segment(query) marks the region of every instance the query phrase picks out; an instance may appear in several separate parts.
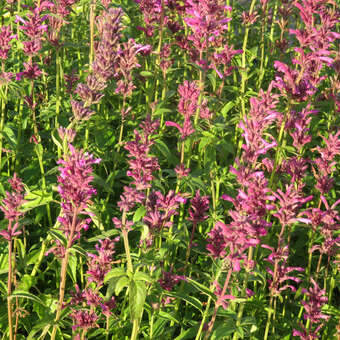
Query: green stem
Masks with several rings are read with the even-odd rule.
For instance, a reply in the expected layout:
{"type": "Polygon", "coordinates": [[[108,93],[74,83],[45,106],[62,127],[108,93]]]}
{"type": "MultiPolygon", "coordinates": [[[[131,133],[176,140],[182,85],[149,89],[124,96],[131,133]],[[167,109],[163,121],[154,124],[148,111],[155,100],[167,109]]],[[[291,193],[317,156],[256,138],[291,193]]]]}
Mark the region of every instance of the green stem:
{"type": "MultiPolygon", "coordinates": [[[[55,126],[58,130],[59,126],[59,124],[58,120],[60,112],[60,102],[61,104],[60,97],[61,99],[60,92],[60,64],[61,66],[60,57],[60,51],[58,46],[56,49],[56,109],[55,122],[55,126]]],[[[62,157],[61,156],[59,149],[58,150],[58,158],[62,157]]]]}
{"type": "Polygon", "coordinates": [[[222,291],[215,304],[215,306],[212,318],[211,319],[209,327],[206,334],[205,335],[204,340],[208,340],[211,332],[213,328],[217,315],[218,308],[220,307],[220,303],[221,303],[220,299],[224,297],[225,294],[229,284],[232,272],[232,268],[233,267],[229,268],[227,275],[222,291]]]}
{"type": "Polygon", "coordinates": [[[265,330],[264,339],[265,340],[269,339],[268,338],[268,335],[269,331],[270,323],[272,312],[273,296],[271,296],[270,299],[269,308],[267,314],[267,321],[265,330]]]}
{"type": "Polygon", "coordinates": [[[265,52],[265,30],[267,22],[267,3],[266,3],[263,9],[262,23],[261,28],[261,54],[260,69],[258,83],[258,90],[260,90],[262,83],[264,75],[265,52]]]}
{"type": "MultiPolygon", "coordinates": [[[[0,171],[2,167],[2,157],[3,139],[3,132],[5,117],[5,99],[1,97],[0,98],[0,107],[1,111],[0,126],[0,171]]],[[[0,87],[1,92],[2,91],[2,87],[0,87]]],[[[7,92],[7,91],[8,90],[4,91],[7,92]]],[[[7,85],[6,88],[7,90],[7,85]]]]}
{"type": "Polygon", "coordinates": [[[55,340],[57,329],[57,322],[58,322],[60,318],[63,305],[64,297],[65,293],[66,279],[68,262],[69,258],[70,250],[74,236],[76,225],[77,218],[78,214],[78,208],[75,208],[73,214],[71,229],[65,251],[65,255],[62,261],[61,274],[60,284],[59,291],[59,298],[56,315],[54,322],[55,322],[53,328],[51,338],[51,340],[55,340]]]}
{"type": "MultiPolygon", "coordinates": [[[[245,304],[243,302],[240,306],[238,311],[236,323],[236,327],[238,327],[241,325],[241,321],[243,316],[244,308],[245,304]]],[[[249,278],[249,271],[247,270],[245,274],[245,276],[242,289],[242,296],[245,296],[249,278]]],[[[248,256],[248,260],[249,262],[252,260],[253,256],[254,248],[252,247],[249,248],[248,256]]],[[[233,340],[237,340],[239,336],[238,332],[235,332],[233,336],[233,340]]]]}
{"type": "MultiPolygon", "coordinates": [[[[44,194],[47,194],[47,189],[45,176],[45,172],[43,162],[43,148],[41,144],[35,146],[35,150],[38,157],[39,165],[41,174],[42,184],[42,189],[44,194]],[[41,146],[41,148],[38,147],[41,146]]],[[[51,214],[50,205],[51,204],[47,203],[46,208],[49,226],[52,227],[52,221],[51,214]]]]}
{"type": "MultiPolygon", "coordinates": [[[[210,306],[212,299],[210,295],[209,296],[207,302],[200,325],[199,329],[196,336],[195,340],[200,340],[203,329],[204,326],[209,313],[210,306]]],[[[214,281],[218,281],[219,278],[222,272],[222,267],[219,267],[217,271],[216,276],[214,281]]],[[[210,288],[210,290],[214,289],[213,286],[214,288],[213,284],[210,288]]]]}
{"type": "MultiPolygon", "coordinates": [[[[246,25],[242,48],[241,67],[240,66],[241,72],[241,85],[240,89],[241,105],[241,112],[240,116],[239,121],[241,121],[246,117],[245,102],[245,94],[246,82],[248,78],[248,74],[246,68],[246,55],[248,39],[250,29],[250,25],[246,25]]],[[[241,136],[239,139],[236,155],[236,159],[237,157],[238,159],[241,152],[241,148],[243,143],[241,136]]],[[[249,14],[250,15],[252,14],[255,6],[256,0],[252,0],[250,7],[249,14]]],[[[235,140],[237,140],[240,133],[238,126],[236,126],[235,136],[235,140]]]]}
{"type": "MultiPolygon", "coordinates": [[[[7,293],[7,304],[8,318],[9,336],[9,340],[13,340],[13,334],[12,305],[11,301],[12,287],[12,256],[12,240],[9,240],[8,243],[9,250],[8,251],[8,272],[7,293]]],[[[10,220],[8,228],[10,231],[12,222],[10,220]]]]}

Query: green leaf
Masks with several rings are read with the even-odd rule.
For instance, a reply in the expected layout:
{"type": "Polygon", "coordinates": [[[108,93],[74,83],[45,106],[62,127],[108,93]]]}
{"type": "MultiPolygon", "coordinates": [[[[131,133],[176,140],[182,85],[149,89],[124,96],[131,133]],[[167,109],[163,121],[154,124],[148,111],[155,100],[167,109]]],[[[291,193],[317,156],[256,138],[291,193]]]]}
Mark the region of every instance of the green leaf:
{"type": "Polygon", "coordinates": [[[145,300],[146,296],[146,286],[144,282],[142,281],[130,281],[129,288],[129,303],[131,318],[131,320],[137,320],[141,319],[143,313],[145,300]]]}
{"type": "Polygon", "coordinates": [[[111,238],[109,237],[117,235],[119,234],[119,231],[116,229],[112,229],[107,231],[101,233],[101,234],[94,237],[88,239],[87,241],[90,242],[96,242],[103,239],[107,238],[111,238]]]}
{"type": "Polygon", "coordinates": [[[152,282],[152,278],[147,274],[143,272],[140,271],[135,273],[133,278],[135,279],[133,280],[140,281],[144,281],[150,283],[152,282]]]}
{"type": "Polygon", "coordinates": [[[135,212],[133,218],[133,222],[137,222],[141,220],[145,215],[147,210],[146,207],[142,206],[140,206],[135,212]]]}
{"type": "Polygon", "coordinates": [[[200,325],[199,324],[195,326],[186,330],[179,335],[173,340],[179,340],[194,339],[197,334],[198,330],[200,325]]]}
{"type": "Polygon", "coordinates": [[[28,211],[33,209],[39,206],[45,205],[52,201],[53,200],[52,193],[53,192],[47,193],[46,193],[41,190],[35,190],[37,191],[32,191],[25,195],[25,201],[26,201],[22,206],[22,210],[24,211],[28,211]]]}
{"type": "Polygon", "coordinates": [[[207,75],[207,77],[208,77],[210,81],[214,92],[215,92],[216,88],[216,73],[214,72],[207,75]]]}
{"type": "Polygon", "coordinates": [[[112,278],[117,278],[122,276],[126,276],[126,272],[124,268],[122,268],[118,267],[120,268],[115,268],[108,272],[105,277],[104,280],[105,283],[109,281],[112,278]]]}
{"type": "Polygon", "coordinates": [[[63,234],[62,231],[56,229],[52,229],[47,232],[53,237],[53,238],[61,242],[61,243],[65,248],[67,245],[67,240],[63,234]]]}
{"type": "Polygon", "coordinates": [[[141,76],[146,77],[150,77],[154,76],[154,73],[153,73],[149,71],[141,71],[140,74],[141,76]]]}
{"type": "Polygon", "coordinates": [[[160,310],[158,314],[158,316],[167,320],[169,320],[175,323],[180,323],[180,321],[174,317],[174,316],[169,313],[165,312],[161,310],[160,310]]]}
{"type": "Polygon", "coordinates": [[[159,150],[169,163],[171,165],[175,165],[179,162],[178,161],[177,159],[169,149],[167,145],[161,140],[157,139],[156,141],[155,139],[155,145],[158,150],[159,150]]]}
{"type": "Polygon", "coordinates": [[[116,284],[115,289],[115,295],[119,295],[123,288],[127,287],[129,284],[130,279],[126,275],[121,277],[120,277],[116,284]]]}
{"type": "Polygon", "coordinates": [[[36,284],[37,280],[37,278],[32,276],[28,274],[24,274],[21,279],[18,288],[21,292],[22,291],[28,292],[31,287],[36,284]]]}
{"type": "Polygon", "coordinates": [[[183,293],[177,292],[166,291],[165,294],[169,296],[181,299],[185,301],[190,304],[197,309],[202,313],[203,313],[202,304],[200,300],[196,298],[183,293]]]}
{"type": "Polygon", "coordinates": [[[4,137],[7,141],[11,147],[12,149],[16,149],[17,141],[16,136],[12,128],[7,125],[3,128],[3,129],[2,133],[4,137]]]}
{"type": "Polygon", "coordinates": [[[200,139],[199,148],[199,153],[201,153],[204,148],[205,150],[205,147],[209,144],[213,142],[213,138],[209,137],[203,137],[200,139]]]}
{"type": "Polygon", "coordinates": [[[231,102],[229,102],[225,105],[224,106],[221,110],[221,114],[226,118],[227,113],[235,106],[235,102],[229,101],[231,102]]]}
{"type": "Polygon", "coordinates": [[[68,272],[71,277],[74,284],[77,282],[77,262],[78,264],[77,257],[75,255],[74,255],[69,256],[68,267],[68,272]]]}
{"type": "Polygon", "coordinates": [[[28,292],[20,290],[16,290],[11,294],[11,298],[15,297],[26,298],[34,301],[46,307],[43,301],[38,297],[28,292]]]}
{"type": "Polygon", "coordinates": [[[212,298],[214,302],[216,300],[216,296],[212,291],[211,293],[210,289],[198,282],[191,279],[192,278],[187,278],[186,281],[188,283],[195,287],[198,290],[202,293],[212,298]]]}
{"type": "Polygon", "coordinates": [[[221,323],[216,323],[214,328],[215,328],[211,336],[211,340],[221,340],[228,336],[232,334],[236,331],[235,322],[234,320],[230,319],[225,321],[224,321],[221,323]]]}
{"type": "Polygon", "coordinates": [[[77,245],[73,245],[70,249],[70,251],[74,254],[78,253],[84,257],[88,257],[87,253],[81,246],[77,245]]]}

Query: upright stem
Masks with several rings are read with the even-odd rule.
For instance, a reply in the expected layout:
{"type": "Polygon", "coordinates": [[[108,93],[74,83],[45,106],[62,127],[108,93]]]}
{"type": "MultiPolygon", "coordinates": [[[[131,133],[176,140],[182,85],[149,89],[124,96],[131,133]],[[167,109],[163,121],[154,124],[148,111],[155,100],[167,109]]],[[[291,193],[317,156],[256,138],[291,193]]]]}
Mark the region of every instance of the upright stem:
{"type": "MultiPolygon", "coordinates": [[[[243,315],[245,303],[242,303],[239,308],[236,322],[236,326],[239,327],[241,324],[242,317],[243,315]]],[[[242,296],[245,296],[249,278],[249,272],[247,271],[245,275],[245,278],[243,283],[242,292],[242,296]]],[[[249,262],[251,261],[253,257],[253,254],[254,248],[252,247],[249,248],[248,256],[248,260],[249,262]]],[[[238,338],[238,334],[236,331],[233,336],[233,340],[237,340],[238,338]]]]}
{"type": "Polygon", "coordinates": [[[216,301],[214,310],[212,318],[208,329],[206,334],[205,335],[204,340],[208,340],[211,332],[213,328],[216,318],[218,309],[220,305],[221,301],[220,301],[223,297],[225,294],[229,284],[230,279],[232,272],[232,267],[230,267],[228,271],[226,279],[221,293],[217,301],[216,301]]]}
{"type": "Polygon", "coordinates": [[[89,69],[92,70],[92,65],[94,58],[94,28],[95,10],[95,2],[96,1],[92,0],[90,6],[90,44],[89,63],[89,69]]]}
{"type": "MultiPolygon", "coordinates": [[[[8,243],[9,250],[8,253],[8,275],[7,292],[8,290],[7,297],[7,302],[8,316],[9,336],[9,340],[13,340],[13,330],[12,309],[11,297],[12,291],[12,243],[11,239],[8,243]]],[[[9,228],[7,229],[11,229],[11,222],[12,224],[11,220],[9,223],[9,228]]]]}
{"type": "Polygon", "coordinates": [[[65,291],[67,269],[69,257],[69,249],[71,248],[75,230],[78,213],[78,208],[75,208],[74,210],[71,228],[71,231],[68,240],[65,252],[65,255],[62,261],[61,276],[59,292],[59,300],[55,319],[55,323],[53,327],[51,338],[51,340],[55,340],[57,329],[57,322],[59,321],[62,309],[65,291]]]}
{"type": "MultiPolygon", "coordinates": [[[[0,97],[0,107],[1,111],[0,126],[0,169],[1,171],[2,159],[2,155],[3,137],[3,132],[5,117],[5,99],[0,97]]],[[[0,86],[0,90],[2,90],[1,88],[0,86]]]]}
{"type": "Polygon", "coordinates": [[[261,53],[260,70],[258,84],[258,91],[261,87],[264,74],[265,53],[265,32],[267,21],[267,3],[266,3],[263,9],[262,17],[261,34],[261,53]]]}
{"type": "MultiPolygon", "coordinates": [[[[246,55],[248,39],[250,28],[248,24],[245,29],[245,31],[242,48],[241,69],[241,86],[240,90],[241,102],[241,110],[240,121],[244,119],[246,115],[245,106],[245,92],[246,82],[248,78],[248,74],[246,68],[246,55]]],[[[239,140],[236,157],[239,157],[240,151],[241,153],[242,142],[242,138],[239,138],[239,140]]],[[[252,14],[255,6],[256,0],[252,0],[250,7],[249,14],[250,15],[252,14]]],[[[235,138],[236,141],[239,134],[238,131],[238,128],[236,128],[235,138]]]]}
{"type": "MultiPolygon", "coordinates": [[[[59,128],[58,118],[60,113],[60,63],[60,51],[58,46],[56,49],[56,108],[55,123],[55,127],[58,128],[59,128]]],[[[58,150],[58,156],[60,159],[61,155],[59,149],[58,150]]]]}
{"type": "Polygon", "coordinates": [[[190,239],[188,248],[186,253],[186,257],[184,271],[185,276],[186,274],[186,272],[190,255],[191,250],[192,246],[192,244],[195,232],[197,226],[197,222],[195,222],[194,221],[193,226],[190,239]]]}
{"type": "Polygon", "coordinates": [[[266,325],[264,337],[264,340],[267,340],[269,331],[271,317],[272,313],[273,297],[271,294],[270,300],[268,312],[267,322],[266,325]]]}

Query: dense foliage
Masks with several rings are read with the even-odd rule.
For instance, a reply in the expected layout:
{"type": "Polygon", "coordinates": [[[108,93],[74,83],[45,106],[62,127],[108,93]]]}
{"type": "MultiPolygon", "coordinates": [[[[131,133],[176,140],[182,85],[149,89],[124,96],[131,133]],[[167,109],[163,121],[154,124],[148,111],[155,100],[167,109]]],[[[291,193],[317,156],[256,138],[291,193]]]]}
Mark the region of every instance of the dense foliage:
{"type": "Polygon", "coordinates": [[[0,254],[0,332],[2,339],[167,339],[171,340],[264,339],[339,339],[340,335],[340,231],[339,163],[340,147],[340,92],[339,7],[336,0],[120,0],[2,0],[0,4],[0,193],[1,197],[0,254]]]}

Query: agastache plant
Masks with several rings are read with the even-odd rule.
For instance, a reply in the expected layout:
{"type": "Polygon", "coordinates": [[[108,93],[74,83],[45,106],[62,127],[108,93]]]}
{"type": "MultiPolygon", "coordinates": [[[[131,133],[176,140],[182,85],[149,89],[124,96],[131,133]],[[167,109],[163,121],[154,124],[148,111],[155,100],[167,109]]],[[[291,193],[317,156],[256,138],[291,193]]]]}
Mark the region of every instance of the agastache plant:
{"type": "Polygon", "coordinates": [[[100,290],[104,285],[104,279],[106,275],[111,269],[114,262],[113,257],[115,245],[119,240],[118,236],[114,240],[106,239],[101,240],[94,246],[98,254],[88,253],[87,256],[88,256],[87,283],[85,288],[82,292],[76,284],[76,291],[71,293],[72,298],[69,304],[71,307],[71,313],[70,315],[73,321],[72,329],[78,333],[76,334],[83,338],[88,330],[92,328],[98,327],[97,321],[99,320],[100,311],[105,316],[107,324],[113,310],[116,306],[115,297],[104,298],[100,290]],[[87,309],[81,308],[86,302],[87,309]]]}
{"type": "Polygon", "coordinates": [[[299,336],[303,340],[311,340],[319,338],[318,334],[320,330],[323,326],[324,321],[328,320],[330,316],[322,313],[322,307],[327,303],[328,299],[325,295],[325,290],[320,289],[320,288],[313,278],[311,278],[311,283],[314,285],[308,289],[303,289],[303,293],[306,295],[307,299],[306,301],[301,301],[301,303],[305,309],[304,318],[306,321],[306,325],[301,324],[300,326],[301,330],[293,330],[293,336],[299,336]]]}
{"type": "MultiPolygon", "coordinates": [[[[90,154],[78,151],[69,143],[69,149],[70,153],[58,161],[60,174],[58,177],[58,191],[61,197],[61,211],[58,220],[60,226],[59,228],[62,232],[66,240],[66,244],[57,244],[52,251],[57,253],[62,259],[61,276],[59,290],[59,298],[55,320],[55,323],[59,321],[63,304],[65,291],[67,267],[70,255],[70,250],[75,241],[80,238],[81,230],[88,230],[91,218],[82,219],[79,215],[90,215],[87,209],[91,203],[91,197],[96,194],[96,190],[92,187],[91,182],[93,180],[92,169],[92,164],[98,164],[101,160],[95,158],[90,154]]],[[[57,323],[53,328],[51,339],[55,339],[57,328],[57,323]]]]}
{"type": "Polygon", "coordinates": [[[7,230],[1,230],[0,235],[8,242],[8,267],[7,290],[7,312],[8,316],[9,338],[11,340],[15,339],[17,332],[17,322],[14,330],[12,304],[11,297],[14,278],[13,268],[15,268],[15,250],[13,253],[13,242],[17,236],[19,236],[22,232],[20,229],[19,219],[24,216],[24,212],[20,210],[21,207],[25,201],[24,198],[24,188],[23,184],[16,174],[14,174],[13,178],[9,180],[12,190],[12,192],[6,192],[6,197],[2,201],[0,208],[8,222],[7,230]]]}

